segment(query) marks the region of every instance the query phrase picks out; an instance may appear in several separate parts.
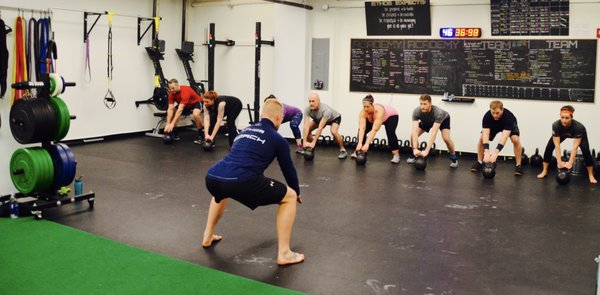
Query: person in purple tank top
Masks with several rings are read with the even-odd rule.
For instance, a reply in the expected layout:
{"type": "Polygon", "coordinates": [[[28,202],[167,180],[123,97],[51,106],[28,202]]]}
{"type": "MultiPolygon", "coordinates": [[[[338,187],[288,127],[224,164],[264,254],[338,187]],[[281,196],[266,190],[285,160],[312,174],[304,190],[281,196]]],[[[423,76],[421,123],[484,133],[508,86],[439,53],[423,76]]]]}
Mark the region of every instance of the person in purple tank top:
{"type": "MultiPolygon", "coordinates": [[[[296,107],[292,106],[282,103],[284,110],[283,119],[283,123],[290,122],[290,127],[295,139],[297,146],[296,153],[301,153],[303,149],[302,142],[302,135],[299,126],[302,120],[303,116],[302,110],[296,107]]],[[[269,99],[278,99],[274,95],[270,94],[264,101],[266,102],[269,99]]]]}

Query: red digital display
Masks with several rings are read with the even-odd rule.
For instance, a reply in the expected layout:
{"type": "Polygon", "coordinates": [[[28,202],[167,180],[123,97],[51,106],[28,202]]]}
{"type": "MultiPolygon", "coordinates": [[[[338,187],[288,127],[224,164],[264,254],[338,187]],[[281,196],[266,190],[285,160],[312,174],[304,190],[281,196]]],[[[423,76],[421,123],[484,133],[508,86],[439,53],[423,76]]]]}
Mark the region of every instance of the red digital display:
{"type": "Polygon", "coordinates": [[[481,29],[479,28],[441,28],[440,31],[440,36],[443,38],[480,38],[481,36],[481,29]]]}

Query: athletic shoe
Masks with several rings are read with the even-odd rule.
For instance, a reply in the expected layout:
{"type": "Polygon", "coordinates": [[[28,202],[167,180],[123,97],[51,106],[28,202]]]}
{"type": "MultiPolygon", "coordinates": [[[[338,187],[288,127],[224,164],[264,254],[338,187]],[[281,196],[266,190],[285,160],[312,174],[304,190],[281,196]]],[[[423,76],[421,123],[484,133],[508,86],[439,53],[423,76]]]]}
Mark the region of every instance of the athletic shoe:
{"type": "Polygon", "coordinates": [[[414,156],[410,156],[412,157],[407,158],[406,162],[409,164],[414,164],[416,159],[414,156]]]}
{"type": "Polygon", "coordinates": [[[195,144],[201,145],[205,142],[204,141],[202,138],[199,138],[199,139],[192,142],[195,144]]]}
{"type": "Polygon", "coordinates": [[[301,145],[299,145],[296,150],[296,153],[301,154],[303,154],[303,149],[301,145]]]}
{"type": "Polygon", "coordinates": [[[348,154],[347,156],[347,151],[345,150],[341,150],[338,156],[338,159],[343,159],[347,158],[348,154]]]}
{"type": "Polygon", "coordinates": [[[476,162],[471,168],[471,172],[481,172],[483,169],[483,164],[479,162],[476,162]]]}
{"type": "Polygon", "coordinates": [[[351,154],[350,158],[351,156],[351,159],[355,159],[357,156],[357,152],[355,151],[351,154]]]}
{"type": "Polygon", "coordinates": [[[400,162],[400,157],[397,153],[396,155],[394,155],[391,161],[392,164],[399,164],[400,162]]]}
{"type": "Polygon", "coordinates": [[[450,167],[453,168],[457,168],[459,166],[458,161],[457,159],[451,159],[451,162],[450,167]]]}
{"type": "Polygon", "coordinates": [[[515,166],[515,170],[514,174],[517,176],[522,176],[523,174],[523,170],[521,165],[517,165],[515,166]]]}

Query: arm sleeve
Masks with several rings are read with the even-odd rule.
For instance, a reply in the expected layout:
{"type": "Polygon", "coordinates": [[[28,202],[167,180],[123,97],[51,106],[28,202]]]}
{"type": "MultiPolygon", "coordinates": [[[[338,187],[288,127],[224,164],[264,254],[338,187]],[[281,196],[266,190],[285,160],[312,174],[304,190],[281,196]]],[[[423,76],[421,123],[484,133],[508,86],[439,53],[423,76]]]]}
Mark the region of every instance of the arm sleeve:
{"type": "Polygon", "coordinates": [[[560,136],[560,123],[561,122],[557,121],[552,124],[552,136],[560,136]]]}
{"type": "Polygon", "coordinates": [[[493,120],[490,113],[489,114],[489,110],[484,116],[482,120],[482,128],[491,128],[491,120],[493,120]]]}
{"type": "Polygon", "coordinates": [[[282,172],[286,180],[288,186],[289,186],[300,196],[300,191],[298,177],[290,155],[290,151],[289,146],[286,140],[281,136],[276,148],[276,156],[282,172]]]}

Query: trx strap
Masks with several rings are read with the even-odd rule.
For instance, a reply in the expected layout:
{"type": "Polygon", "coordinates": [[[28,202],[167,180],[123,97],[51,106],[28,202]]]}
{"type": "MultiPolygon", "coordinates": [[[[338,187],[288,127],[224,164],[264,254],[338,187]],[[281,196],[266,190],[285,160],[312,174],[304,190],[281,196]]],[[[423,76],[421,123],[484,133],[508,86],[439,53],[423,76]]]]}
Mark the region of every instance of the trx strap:
{"type": "MultiPolygon", "coordinates": [[[[154,27],[156,40],[153,40],[153,46],[156,46],[157,51],[160,52],[160,44],[157,42],[154,44],[157,39],[158,41],[158,36],[160,21],[161,18],[157,16],[155,16],[154,19],[154,27]]],[[[155,88],[157,88],[161,87],[163,81],[160,81],[160,78],[156,69],[155,71],[155,88]]]]}
{"type": "Polygon", "coordinates": [[[0,18],[0,98],[3,98],[6,92],[7,88],[7,75],[8,65],[9,53],[7,49],[6,39],[6,35],[10,32],[5,25],[5,22],[0,18]]]}
{"type": "MultiPolygon", "coordinates": [[[[21,16],[17,16],[15,23],[15,44],[13,70],[13,83],[27,81],[27,72],[25,59],[24,36],[24,27],[24,20],[21,16]]],[[[13,89],[13,94],[12,98],[11,105],[18,99],[25,97],[27,93],[26,90],[13,89]]]]}
{"type": "Polygon", "coordinates": [[[112,57],[113,57],[112,50],[112,17],[116,14],[113,12],[108,12],[108,40],[107,63],[107,79],[108,89],[106,94],[104,98],[104,102],[105,106],[109,109],[113,109],[116,105],[116,100],[113,94],[111,89],[112,83],[113,62],[112,57]]]}

